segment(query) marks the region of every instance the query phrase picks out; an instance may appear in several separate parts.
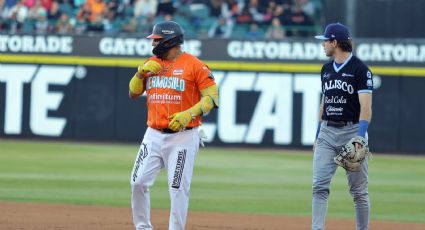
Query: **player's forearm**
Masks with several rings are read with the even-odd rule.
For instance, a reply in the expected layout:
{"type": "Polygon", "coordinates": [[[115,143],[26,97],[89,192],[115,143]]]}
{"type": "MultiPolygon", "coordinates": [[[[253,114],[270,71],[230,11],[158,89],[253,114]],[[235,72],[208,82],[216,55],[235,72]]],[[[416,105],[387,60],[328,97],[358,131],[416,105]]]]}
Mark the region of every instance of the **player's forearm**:
{"type": "Polygon", "coordinates": [[[371,122],[372,114],[372,95],[367,93],[362,93],[364,94],[359,94],[360,110],[359,121],[363,120],[368,122],[369,123],[371,122]]]}
{"type": "Polygon", "coordinates": [[[360,117],[359,115],[359,120],[364,120],[368,122],[369,124],[371,121],[372,115],[372,111],[371,107],[363,106],[361,108],[360,117]]]}
{"type": "Polygon", "coordinates": [[[318,136],[320,131],[322,119],[323,109],[324,105],[324,101],[323,97],[322,97],[319,108],[319,116],[318,121],[319,119],[316,132],[316,137],[315,135],[316,139],[317,139],[318,136]]]}
{"type": "Polygon", "coordinates": [[[129,97],[132,99],[139,97],[143,93],[145,89],[144,88],[143,79],[139,77],[137,72],[130,81],[129,86],[129,97]]]}
{"type": "Polygon", "coordinates": [[[359,94],[360,110],[359,123],[359,127],[357,135],[362,137],[366,137],[367,130],[372,116],[372,95],[368,93],[361,93],[363,94],[359,94]]]}
{"type": "Polygon", "coordinates": [[[371,120],[372,112],[371,107],[369,106],[363,106],[365,105],[361,106],[361,110],[359,118],[359,128],[357,134],[358,136],[365,137],[371,120]]]}
{"type": "Polygon", "coordinates": [[[319,122],[323,121],[322,120],[323,113],[324,109],[323,110],[324,104],[324,99],[322,96],[321,102],[319,108],[319,122]]]}
{"type": "Polygon", "coordinates": [[[213,109],[218,107],[218,89],[216,85],[215,84],[200,91],[202,96],[200,101],[192,107],[187,110],[189,111],[193,118],[195,116],[206,115],[213,109]]]}

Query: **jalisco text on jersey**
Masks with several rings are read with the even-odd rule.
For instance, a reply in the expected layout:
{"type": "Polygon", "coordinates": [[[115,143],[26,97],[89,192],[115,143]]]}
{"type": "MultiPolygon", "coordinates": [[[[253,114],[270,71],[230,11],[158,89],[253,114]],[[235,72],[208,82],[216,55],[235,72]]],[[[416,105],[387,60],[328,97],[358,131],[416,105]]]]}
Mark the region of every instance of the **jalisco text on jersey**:
{"type": "Polygon", "coordinates": [[[185,80],[177,77],[157,76],[153,76],[155,77],[149,77],[147,83],[147,90],[154,88],[173,89],[177,91],[185,91],[185,80]]]}
{"type": "Polygon", "coordinates": [[[331,80],[327,82],[326,81],[323,87],[324,87],[323,92],[325,92],[328,90],[335,89],[339,89],[349,93],[352,94],[354,93],[354,87],[346,82],[341,80],[331,80]]]}

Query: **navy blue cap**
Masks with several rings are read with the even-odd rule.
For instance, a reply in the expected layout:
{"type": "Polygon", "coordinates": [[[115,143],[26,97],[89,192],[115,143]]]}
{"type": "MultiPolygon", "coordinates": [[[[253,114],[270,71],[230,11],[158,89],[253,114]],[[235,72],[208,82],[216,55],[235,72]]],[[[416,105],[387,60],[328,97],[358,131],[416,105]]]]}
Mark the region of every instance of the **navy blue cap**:
{"type": "Polygon", "coordinates": [[[348,29],[346,26],[340,23],[332,23],[328,25],[327,24],[325,31],[326,32],[322,35],[318,35],[314,37],[317,39],[324,40],[329,40],[346,41],[351,39],[348,29]]]}

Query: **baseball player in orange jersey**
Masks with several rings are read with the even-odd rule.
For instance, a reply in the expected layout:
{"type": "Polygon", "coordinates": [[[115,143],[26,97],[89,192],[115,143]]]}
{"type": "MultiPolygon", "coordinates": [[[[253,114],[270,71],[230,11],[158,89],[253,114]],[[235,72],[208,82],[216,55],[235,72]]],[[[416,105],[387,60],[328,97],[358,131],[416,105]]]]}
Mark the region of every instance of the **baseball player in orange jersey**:
{"type": "Polygon", "coordinates": [[[200,139],[198,128],[201,124],[201,116],[207,114],[213,109],[218,107],[218,90],[210,69],[196,57],[182,51],[181,46],[183,42],[183,33],[180,25],[171,21],[157,23],[153,28],[153,32],[148,38],[154,39],[152,43],[154,56],[150,57],[141,65],[129,84],[129,98],[137,98],[146,91],[147,97],[148,119],[147,123],[148,127],[145,134],[135,161],[134,167],[131,174],[131,181],[133,221],[136,229],[153,229],[150,219],[150,198],[149,189],[153,184],[159,172],[163,168],[167,169],[168,179],[168,185],[171,203],[169,230],[183,230],[185,227],[189,201],[189,193],[195,157],[199,149],[200,139]]]}

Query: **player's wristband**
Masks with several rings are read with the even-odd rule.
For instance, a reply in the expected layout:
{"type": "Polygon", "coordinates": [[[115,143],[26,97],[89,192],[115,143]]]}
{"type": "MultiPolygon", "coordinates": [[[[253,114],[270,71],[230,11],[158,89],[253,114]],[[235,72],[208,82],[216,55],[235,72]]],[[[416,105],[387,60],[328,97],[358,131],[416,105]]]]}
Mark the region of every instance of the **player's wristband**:
{"type": "Polygon", "coordinates": [[[317,140],[320,130],[321,126],[321,122],[319,120],[316,133],[316,138],[317,140]]]}
{"type": "Polygon", "coordinates": [[[366,133],[368,128],[369,122],[365,120],[360,120],[359,123],[359,129],[357,135],[360,136],[365,137],[366,133]]]}

